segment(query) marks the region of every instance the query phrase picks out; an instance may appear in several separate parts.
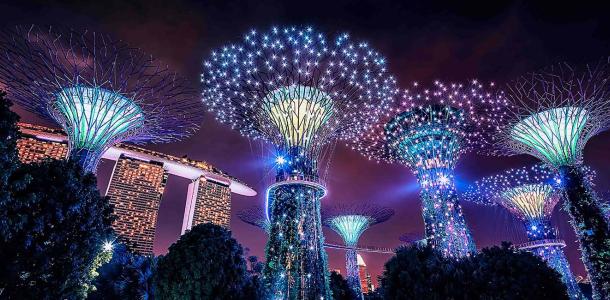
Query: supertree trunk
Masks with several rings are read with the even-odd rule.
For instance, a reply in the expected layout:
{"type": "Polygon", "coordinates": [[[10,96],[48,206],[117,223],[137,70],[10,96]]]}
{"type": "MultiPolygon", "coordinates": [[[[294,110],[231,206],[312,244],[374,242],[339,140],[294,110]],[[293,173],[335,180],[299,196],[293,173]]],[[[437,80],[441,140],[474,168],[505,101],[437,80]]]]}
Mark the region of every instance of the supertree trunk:
{"type": "Polygon", "coordinates": [[[348,249],[346,252],[346,278],[349,286],[352,290],[358,299],[363,299],[363,295],[361,285],[359,273],[357,261],[357,253],[355,249],[348,249]]]}
{"type": "Polygon", "coordinates": [[[549,266],[560,274],[562,281],[566,287],[570,300],[576,300],[585,299],[580,290],[561,246],[551,245],[544,245],[545,240],[554,240],[556,237],[548,220],[540,219],[534,219],[524,223],[529,242],[535,242],[539,241],[543,244],[539,247],[529,250],[544,260],[547,264],[549,266]]]}
{"type": "Polygon", "coordinates": [[[428,244],[442,252],[445,256],[454,257],[462,257],[476,252],[476,247],[468,229],[462,211],[461,207],[458,203],[458,198],[453,187],[437,188],[424,188],[421,193],[426,237],[428,244]]]}
{"type": "Polygon", "coordinates": [[[98,151],[85,149],[74,149],[70,151],[69,158],[75,161],[82,166],[83,170],[87,172],[96,173],[98,163],[100,160],[103,153],[102,151],[98,151]]]}
{"type": "Polygon", "coordinates": [[[573,224],[581,246],[582,257],[589,275],[593,291],[593,295],[594,299],[610,299],[610,235],[608,221],[604,218],[603,213],[598,203],[594,192],[589,183],[585,179],[583,172],[579,167],[573,166],[562,166],[559,169],[563,183],[566,200],[566,206],[571,216],[573,224]]]}
{"type": "Polygon", "coordinates": [[[562,281],[566,286],[569,298],[572,300],[578,300],[587,299],[582,294],[580,289],[570,268],[569,264],[561,247],[557,246],[545,246],[532,249],[532,252],[542,258],[548,265],[562,276],[562,281]]]}
{"type": "Polygon", "coordinates": [[[311,185],[300,183],[287,183],[275,187],[270,190],[271,203],[270,212],[271,227],[266,250],[266,263],[264,273],[265,285],[271,299],[330,299],[329,274],[326,254],[323,248],[324,241],[321,228],[320,205],[320,198],[323,192],[320,188],[311,185]]]}

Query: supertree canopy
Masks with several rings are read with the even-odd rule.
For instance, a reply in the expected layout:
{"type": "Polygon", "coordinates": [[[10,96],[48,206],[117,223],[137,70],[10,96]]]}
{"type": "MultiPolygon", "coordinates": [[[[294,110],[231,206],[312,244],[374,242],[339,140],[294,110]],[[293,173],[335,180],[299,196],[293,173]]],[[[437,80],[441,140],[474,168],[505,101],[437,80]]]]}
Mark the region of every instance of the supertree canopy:
{"type": "Polygon", "coordinates": [[[346,246],[346,278],[350,287],[361,299],[363,298],[357,260],[357,255],[356,248],[360,237],[364,231],[374,225],[387,221],[394,213],[392,209],[366,203],[367,204],[345,205],[337,206],[323,212],[324,225],[330,228],[341,236],[346,246]]]}
{"type": "Polygon", "coordinates": [[[258,206],[252,206],[237,213],[239,219],[248,224],[258,227],[262,229],[267,233],[269,233],[270,225],[270,221],[265,217],[265,212],[262,207],[258,206]]]}
{"type": "Polygon", "coordinates": [[[409,167],[416,176],[420,185],[426,238],[428,243],[433,247],[441,250],[446,256],[461,257],[477,250],[465,222],[455,191],[454,168],[461,155],[468,151],[481,148],[492,142],[490,134],[495,129],[491,119],[504,118],[506,100],[501,93],[491,93],[484,89],[493,89],[493,83],[486,87],[477,81],[473,81],[468,84],[444,84],[437,81],[429,88],[421,88],[415,83],[411,89],[406,89],[383,120],[352,146],[370,159],[404,164],[409,167]]]}
{"type": "Polygon", "coordinates": [[[188,88],[183,80],[149,56],[119,41],[115,41],[104,35],[91,32],[62,31],[31,26],[5,30],[0,33],[0,80],[5,86],[12,99],[25,108],[60,125],[68,136],[70,157],[78,161],[88,171],[94,172],[103,153],[110,147],[120,142],[144,143],[149,142],[171,142],[190,135],[198,127],[202,117],[203,109],[192,89],[188,88]]]}
{"type": "Polygon", "coordinates": [[[610,124],[610,63],[605,59],[596,64],[578,67],[561,64],[522,77],[509,85],[507,95],[512,103],[508,119],[499,123],[498,142],[498,154],[531,154],[559,171],[567,207],[581,245],[582,255],[591,280],[595,299],[610,299],[610,236],[608,220],[604,216],[597,197],[589,181],[585,180],[582,166],[582,151],[589,138],[606,129],[610,124]]]}
{"type": "Polygon", "coordinates": [[[508,170],[502,173],[484,178],[469,187],[464,195],[466,199],[483,204],[498,204],[505,208],[518,218],[523,221],[529,242],[519,248],[536,253],[561,275],[571,299],[585,299],[582,295],[562,249],[566,244],[562,241],[557,239],[555,230],[551,227],[550,218],[554,208],[560,198],[558,187],[561,181],[555,171],[543,165],[534,165],[534,166],[508,170]]]}
{"type": "Polygon", "coordinates": [[[395,80],[387,73],[385,59],[363,42],[355,43],[345,33],[329,41],[325,35],[310,28],[274,28],[268,32],[250,31],[243,40],[215,51],[205,61],[201,80],[204,86],[203,100],[219,121],[230,125],[245,136],[271,142],[277,151],[276,182],[267,189],[267,212],[271,226],[266,251],[265,286],[275,299],[330,299],[327,262],[323,247],[320,214],[320,198],[327,192],[318,177],[318,160],[328,144],[339,139],[351,139],[368,129],[390,102],[395,92],[395,80]]]}

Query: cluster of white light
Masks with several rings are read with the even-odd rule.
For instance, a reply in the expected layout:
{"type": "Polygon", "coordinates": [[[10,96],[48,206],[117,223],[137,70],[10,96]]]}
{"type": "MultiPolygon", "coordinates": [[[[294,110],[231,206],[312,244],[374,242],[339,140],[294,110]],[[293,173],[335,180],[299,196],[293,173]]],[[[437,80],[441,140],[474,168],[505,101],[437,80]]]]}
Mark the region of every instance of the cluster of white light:
{"type": "Polygon", "coordinates": [[[524,220],[544,219],[549,217],[559,199],[557,185],[558,175],[551,169],[542,165],[534,165],[534,166],[511,169],[505,171],[497,175],[489,176],[477,181],[467,189],[464,195],[465,199],[479,203],[494,204],[502,205],[518,217],[524,220]]]}
{"type": "Polygon", "coordinates": [[[384,118],[351,146],[370,159],[379,161],[398,162],[408,165],[415,173],[422,168],[428,169],[440,167],[453,169],[461,154],[470,150],[482,148],[493,144],[493,134],[497,126],[495,122],[506,118],[506,108],[509,104],[503,93],[494,91],[495,85],[492,83],[485,85],[475,80],[467,84],[445,84],[437,80],[431,89],[423,89],[415,82],[412,88],[403,90],[402,97],[396,99],[391,110],[387,111],[384,118]]]}
{"type": "Polygon", "coordinates": [[[365,43],[353,43],[346,33],[329,42],[324,35],[309,28],[274,28],[268,33],[249,32],[241,43],[233,44],[213,52],[205,62],[201,80],[204,86],[203,99],[210,112],[214,113],[219,121],[230,125],[246,136],[269,140],[281,149],[293,146],[302,146],[306,156],[315,159],[322,146],[334,138],[353,138],[369,128],[388,107],[396,91],[394,79],[387,73],[385,59],[365,43]]]}

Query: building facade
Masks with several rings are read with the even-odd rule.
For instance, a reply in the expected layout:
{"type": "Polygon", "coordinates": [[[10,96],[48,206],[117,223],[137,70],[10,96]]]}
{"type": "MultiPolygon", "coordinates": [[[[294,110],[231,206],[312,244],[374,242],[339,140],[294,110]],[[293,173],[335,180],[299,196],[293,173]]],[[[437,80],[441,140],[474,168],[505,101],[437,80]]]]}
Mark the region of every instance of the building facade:
{"type": "Polygon", "coordinates": [[[231,216],[231,191],[229,187],[230,182],[202,176],[190,183],[188,190],[187,199],[185,208],[182,231],[183,235],[188,230],[199,224],[206,223],[212,223],[229,229],[231,216]]]}
{"type": "Polygon", "coordinates": [[[144,161],[122,155],[116,162],[106,194],[113,205],[116,218],[112,226],[120,240],[142,255],[152,255],[155,232],[159,207],[167,180],[168,174],[164,169],[162,163],[154,161],[144,161]]]}
{"type": "Polygon", "coordinates": [[[362,257],[358,253],[357,258],[359,275],[361,287],[363,293],[366,294],[370,292],[374,292],[374,285],[373,287],[371,276],[364,261],[362,257]]]}
{"type": "MultiPolygon", "coordinates": [[[[45,159],[62,159],[66,157],[68,152],[68,147],[67,143],[59,139],[55,140],[50,139],[48,140],[43,140],[22,130],[22,137],[17,142],[18,155],[21,162],[26,163],[32,163],[39,162],[45,159]]],[[[24,128],[24,126],[28,126],[33,129],[41,131],[48,128],[43,127],[19,123],[20,128],[24,128]]]]}

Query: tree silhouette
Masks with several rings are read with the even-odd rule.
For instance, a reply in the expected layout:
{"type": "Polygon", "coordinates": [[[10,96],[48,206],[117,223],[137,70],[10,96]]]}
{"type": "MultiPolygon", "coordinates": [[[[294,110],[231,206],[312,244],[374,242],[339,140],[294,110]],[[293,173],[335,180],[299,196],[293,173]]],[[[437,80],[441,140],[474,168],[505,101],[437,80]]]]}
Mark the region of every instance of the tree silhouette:
{"type": "Polygon", "coordinates": [[[471,257],[459,259],[448,258],[429,247],[415,246],[403,247],[396,251],[396,255],[385,264],[385,268],[381,282],[384,293],[385,299],[529,299],[568,299],[567,293],[558,273],[546,265],[544,261],[530,253],[514,250],[507,242],[500,247],[496,246],[482,250],[479,254],[471,257]]]}
{"type": "Polygon", "coordinates": [[[334,271],[330,272],[330,287],[332,292],[332,296],[334,300],[349,300],[358,299],[358,297],[350,287],[346,279],[344,279],[342,275],[334,271]]]}
{"type": "Polygon", "coordinates": [[[104,241],[111,236],[112,209],[107,199],[100,197],[94,175],[84,173],[81,167],[72,161],[50,160],[41,163],[22,165],[12,174],[9,188],[10,196],[0,200],[0,284],[4,290],[2,296],[12,299],[68,299],[84,297],[89,290],[98,256],[103,250],[102,246],[104,241]]]}
{"type": "Polygon", "coordinates": [[[241,245],[236,240],[232,238],[230,232],[222,227],[209,223],[205,223],[194,227],[180,238],[177,242],[171,245],[167,255],[159,258],[156,276],[155,299],[243,299],[244,290],[249,284],[249,276],[241,245]]]}

